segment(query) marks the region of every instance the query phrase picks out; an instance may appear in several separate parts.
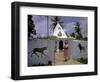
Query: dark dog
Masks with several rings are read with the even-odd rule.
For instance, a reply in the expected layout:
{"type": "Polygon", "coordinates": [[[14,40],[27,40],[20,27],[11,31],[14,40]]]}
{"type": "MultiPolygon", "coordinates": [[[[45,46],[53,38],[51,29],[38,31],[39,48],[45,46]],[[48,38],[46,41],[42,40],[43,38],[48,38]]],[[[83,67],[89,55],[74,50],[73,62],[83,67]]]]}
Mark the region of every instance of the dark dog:
{"type": "Polygon", "coordinates": [[[44,47],[40,48],[35,48],[27,54],[33,53],[30,55],[32,56],[34,54],[39,57],[39,55],[35,52],[37,52],[41,53],[41,58],[43,54],[44,55],[47,55],[43,53],[45,52],[43,51],[47,50],[47,47],[44,47]]]}
{"type": "Polygon", "coordinates": [[[81,53],[82,50],[86,50],[85,49],[79,42],[78,46],[80,50],[81,53]]]}

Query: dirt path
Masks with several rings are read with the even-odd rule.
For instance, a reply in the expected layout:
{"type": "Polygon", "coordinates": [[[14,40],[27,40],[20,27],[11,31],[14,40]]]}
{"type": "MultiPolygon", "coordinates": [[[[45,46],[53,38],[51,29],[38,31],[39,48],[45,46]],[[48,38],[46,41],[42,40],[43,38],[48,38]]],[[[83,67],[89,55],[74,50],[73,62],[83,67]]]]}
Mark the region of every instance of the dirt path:
{"type": "Polygon", "coordinates": [[[81,63],[73,59],[67,60],[69,61],[63,61],[65,60],[63,56],[63,52],[57,52],[55,55],[55,63],[53,64],[58,65],[70,65],[81,64],[81,63]]]}

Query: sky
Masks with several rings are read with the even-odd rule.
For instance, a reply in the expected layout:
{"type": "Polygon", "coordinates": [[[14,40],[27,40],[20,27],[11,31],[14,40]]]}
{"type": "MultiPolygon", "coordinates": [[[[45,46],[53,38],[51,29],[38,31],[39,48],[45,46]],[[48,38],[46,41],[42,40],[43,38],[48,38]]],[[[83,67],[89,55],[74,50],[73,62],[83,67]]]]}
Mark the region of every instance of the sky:
{"type": "MultiPolygon", "coordinates": [[[[75,23],[78,22],[80,23],[80,26],[83,36],[87,36],[88,21],[88,18],[86,17],[75,17],[71,16],[73,17],[69,16],[59,16],[61,20],[62,22],[63,20],[63,30],[69,34],[71,34],[73,31],[74,33],[75,23]]],[[[31,15],[33,16],[32,19],[34,21],[35,27],[37,34],[38,35],[42,35],[40,36],[45,35],[47,35],[48,33],[48,29],[49,31],[49,35],[50,33],[52,36],[53,31],[51,29],[52,25],[52,21],[50,20],[54,17],[52,16],[48,16],[48,22],[47,20],[47,16],[35,15],[31,15]]]]}

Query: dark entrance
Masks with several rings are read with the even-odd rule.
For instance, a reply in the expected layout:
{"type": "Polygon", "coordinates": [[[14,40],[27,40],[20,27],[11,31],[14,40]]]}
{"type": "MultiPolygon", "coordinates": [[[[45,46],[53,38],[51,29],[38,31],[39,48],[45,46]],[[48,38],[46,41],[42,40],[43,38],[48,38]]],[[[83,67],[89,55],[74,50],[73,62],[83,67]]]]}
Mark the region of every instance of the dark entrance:
{"type": "Polygon", "coordinates": [[[63,41],[61,39],[59,42],[59,50],[63,50],[63,41]]]}

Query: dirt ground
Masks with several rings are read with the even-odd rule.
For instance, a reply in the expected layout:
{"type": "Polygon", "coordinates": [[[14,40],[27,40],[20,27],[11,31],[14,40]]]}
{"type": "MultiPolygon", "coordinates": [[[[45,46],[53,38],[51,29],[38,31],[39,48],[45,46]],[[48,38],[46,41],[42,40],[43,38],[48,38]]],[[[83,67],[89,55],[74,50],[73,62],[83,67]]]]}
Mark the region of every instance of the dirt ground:
{"type": "Polygon", "coordinates": [[[81,63],[73,59],[70,59],[66,61],[63,60],[65,60],[63,55],[63,51],[59,51],[55,53],[55,58],[54,65],[72,65],[81,64],[81,63]]]}

